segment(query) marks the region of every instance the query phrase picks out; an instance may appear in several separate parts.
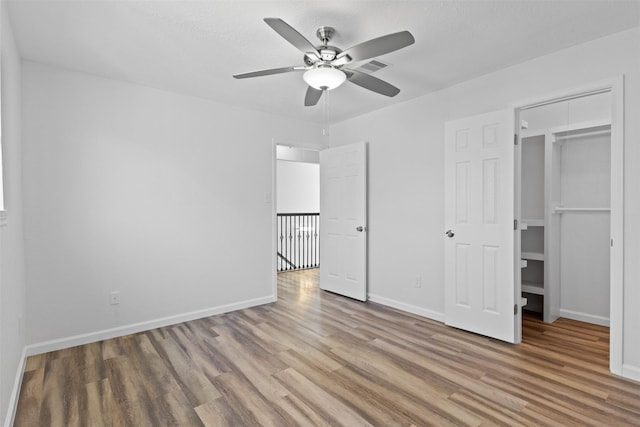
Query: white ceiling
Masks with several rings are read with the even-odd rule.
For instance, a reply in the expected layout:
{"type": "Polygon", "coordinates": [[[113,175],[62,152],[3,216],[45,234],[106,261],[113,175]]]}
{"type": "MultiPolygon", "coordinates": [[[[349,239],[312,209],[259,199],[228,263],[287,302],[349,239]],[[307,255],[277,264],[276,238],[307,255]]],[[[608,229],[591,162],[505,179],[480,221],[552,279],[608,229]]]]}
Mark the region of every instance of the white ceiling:
{"type": "Polygon", "coordinates": [[[528,1],[522,0],[502,1],[330,1],[301,0],[279,1],[122,1],[12,0],[8,4],[17,44],[23,58],[113,78],[316,122],[336,122],[426,94],[487,73],[577,44],[640,25],[640,0],[624,1],[528,1]],[[402,90],[395,98],[388,98],[347,83],[330,93],[328,104],[321,100],[316,107],[303,107],[305,88],[301,73],[290,73],[243,80],[232,79],[234,73],[302,64],[302,54],[263,22],[264,17],[281,17],[313,43],[319,44],[314,32],[321,26],[333,26],[337,32],[331,44],[343,49],[378,36],[409,29],[417,41],[414,45],[378,58],[391,66],[374,74],[402,90]]]}

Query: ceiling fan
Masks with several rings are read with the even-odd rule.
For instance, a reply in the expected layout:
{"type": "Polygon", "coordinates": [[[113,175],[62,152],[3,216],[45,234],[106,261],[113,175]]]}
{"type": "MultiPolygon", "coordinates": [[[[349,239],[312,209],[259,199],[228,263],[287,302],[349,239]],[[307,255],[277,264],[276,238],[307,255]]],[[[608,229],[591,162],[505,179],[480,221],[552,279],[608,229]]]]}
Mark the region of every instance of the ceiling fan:
{"type": "Polygon", "coordinates": [[[265,18],[264,21],[281,36],[304,54],[304,65],[278,68],[235,74],[233,78],[242,79],[298,71],[304,71],[303,78],[308,85],[304,103],[305,106],[313,106],[317,104],[324,91],[333,89],[347,81],[377,93],[391,97],[397,95],[400,91],[397,87],[361,71],[344,67],[351,62],[362,61],[398,50],[414,43],[415,39],[409,31],[403,31],[382,36],[359,44],[344,50],[328,45],[335,32],[332,27],[320,27],[316,33],[322,44],[316,47],[291,26],[281,19],[277,18],[265,18]]]}

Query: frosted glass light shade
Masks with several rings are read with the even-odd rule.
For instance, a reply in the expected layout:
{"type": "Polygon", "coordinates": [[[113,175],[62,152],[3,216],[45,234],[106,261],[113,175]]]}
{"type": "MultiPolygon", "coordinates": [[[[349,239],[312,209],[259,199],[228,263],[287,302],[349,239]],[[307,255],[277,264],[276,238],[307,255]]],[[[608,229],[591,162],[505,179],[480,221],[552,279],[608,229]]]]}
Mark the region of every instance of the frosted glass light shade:
{"type": "Polygon", "coordinates": [[[310,86],[316,89],[321,90],[325,89],[327,90],[331,90],[341,85],[346,79],[345,73],[338,69],[331,67],[319,67],[306,71],[303,75],[304,81],[310,86]]]}

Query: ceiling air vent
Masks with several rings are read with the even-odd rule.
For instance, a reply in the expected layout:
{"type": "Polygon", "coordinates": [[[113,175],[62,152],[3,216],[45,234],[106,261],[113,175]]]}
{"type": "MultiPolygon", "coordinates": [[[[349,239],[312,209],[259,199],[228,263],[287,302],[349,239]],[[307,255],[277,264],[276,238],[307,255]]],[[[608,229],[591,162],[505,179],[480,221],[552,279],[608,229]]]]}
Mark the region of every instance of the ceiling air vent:
{"type": "Polygon", "coordinates": [[[374,59],[369,62],[364,64],[357,68],[356,69],[356,70],[369,74],[376,72],[381,69],[390,66],[390,64],[388,64],[376,59],[374,59]]]}

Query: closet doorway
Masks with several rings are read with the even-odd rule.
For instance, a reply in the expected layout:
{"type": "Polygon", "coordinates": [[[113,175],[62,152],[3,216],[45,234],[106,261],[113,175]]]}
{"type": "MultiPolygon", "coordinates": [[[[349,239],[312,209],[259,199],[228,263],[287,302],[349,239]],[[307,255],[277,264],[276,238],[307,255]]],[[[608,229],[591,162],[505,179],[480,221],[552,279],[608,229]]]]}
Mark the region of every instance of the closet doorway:
{"type": "Polygon", "coordinates": [[[516,252],[516,279],[522,293],[521,307],[524,313],[533,313],[548,324],[560,317],[610,327],[610,368],[615,374],[621,367],[621,349],[622,301],[620,297],[622,289],[622,162],[621,113],[615,87],[607,86],[529,105],[516,109],[517,144],[516,149],[516,185],[515,210],[518,221],[515,246],[516,252]]]}

